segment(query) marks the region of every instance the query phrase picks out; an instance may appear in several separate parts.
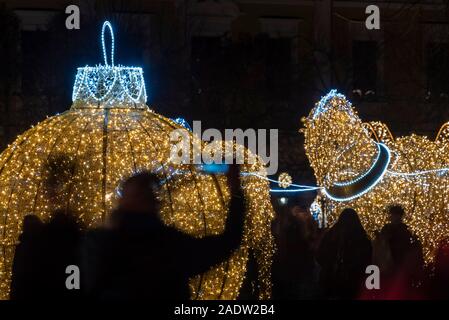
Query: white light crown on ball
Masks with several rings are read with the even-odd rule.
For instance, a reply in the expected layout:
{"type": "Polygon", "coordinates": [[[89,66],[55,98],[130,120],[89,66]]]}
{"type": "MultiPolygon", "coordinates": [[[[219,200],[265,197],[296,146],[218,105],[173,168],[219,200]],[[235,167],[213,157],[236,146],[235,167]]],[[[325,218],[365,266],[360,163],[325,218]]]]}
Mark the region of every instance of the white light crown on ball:
{"type": "Polygon", "coordinates": [[[112,25],[107,21],[103,24],[101,37],[104,65],[97,65],[93,67],[87,66],[78,68],[73,89],[72,100],[74,104],[74,108],[133,108],[146,109],[147,96],[142,68],[138,67],[130,67],[119,65],[114,65],[114,35],[112,25]],[[107,27],[111,35],[111,53],[110,64],[108,64],[105,42],[105,33],[107,27]]]}

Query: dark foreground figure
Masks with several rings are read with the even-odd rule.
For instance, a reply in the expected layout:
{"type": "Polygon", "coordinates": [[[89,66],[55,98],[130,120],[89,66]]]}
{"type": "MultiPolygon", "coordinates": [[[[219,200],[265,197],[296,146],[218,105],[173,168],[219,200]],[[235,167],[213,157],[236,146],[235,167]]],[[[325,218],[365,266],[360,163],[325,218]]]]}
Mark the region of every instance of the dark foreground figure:
{"type": "Polygon", "coordinates": [[[43,244],[42,237],[44,229],[44,225],[40,219],[34,215],[27,215],[24,219],[22,227],[22,233],[19,237],[19,243],[16,247],[12,270],[12,274],[10,298],[16,300],[34,299],[40,292],[42,285],[42,278],[40,274],[41,268],[36,268],[35,265],[40,261],[43,248],[43,244]]]}
{"type": "Polygon", "coordinates": [[[396,205],[389,208],[390,222],[383,227],[375,240],[376,248],[374,256],[374,263],[380,267],[382,280],[380,294],[380,299],[420,299],[424,298],[420,288],[423,276],[424,262],[422,251],[422,246],[417,236],[410,231],[408,227],[403,221],[405,213],[404,209],[400,205],[396,205]]]}
{"type": "Polygon", "coordinates": [[[68,290],[66,286],[66,268],[71,265],[80,266],[80,246],[82,235],[81,227],[70,213],[65,211],[55,211],[49,222],[44,225],[36,215],[29,215],[24,218],[22,234],[19,238],[19,243],[16,248],[13,264],[10,298],[14,300],[37,300],[41,301],[68,300],[76,300],[81,298],[80,290],[68,290]]]}
{"type": "Polygon", "coordinates": [[[281,211],[274,226],[277,242],[277,246],[273,261],[272,273],[273,289],[273,299],[278,300],[292,300],[315,299],[321,298],[318,278],[319,272],[319,267],[315,259],[314,245],[317,237],[317,226],[311,215],[305,207],[296,206],[289,210],[281,211]]]}
{"type": "Polygon", "coordinates": [[[157,177],[148,173],[141,173],[128,179],[123,186],[119,207],[112,215],[111,224],[108,229],[98,229],[88,233],[83,248],[83,268],[84,272],[83,285],[88,298],[104,300],[167,299],[189,299],[189,278],[206,271],[213,266],[225,260],[241,244],[244,215],[244,206],[243,197],[239,184],[239,172],[237,167],[231,167],[228,178],[232,194],[232,199],[224,233],[217,236],[211,236],[200,239],[192,237],[162,223],[159,217],[158,202],[155,194],[160,186],[157,177]]]}
{"type": "Polygon", "coordinates": [[[449,238],[444,238],[440,243],[436,254],[434,268],[433,276],[430,280],[430,292],[429,297],[435,299],[449,299],[449,238]]]}
{"type": "Polygon", "coordinates": [[[317,259],[321,267],[320,281],[324,292],[325,297],[332,299],[353,299],[357,298],[364,287],[366,267],[371,264],[372,247],[369,239],[365,231],[355,210],[351,209],[344,209],[335,225],[329,229],[322,239],[317,255],[317,259]]]}

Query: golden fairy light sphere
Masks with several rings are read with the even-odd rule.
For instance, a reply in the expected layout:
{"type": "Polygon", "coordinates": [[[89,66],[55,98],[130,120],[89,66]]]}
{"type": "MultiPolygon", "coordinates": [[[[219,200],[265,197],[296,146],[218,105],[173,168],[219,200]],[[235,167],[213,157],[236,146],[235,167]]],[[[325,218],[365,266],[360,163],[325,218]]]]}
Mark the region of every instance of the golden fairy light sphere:
{"type": "MultiPolygon", "coordinates": [[[[155,172],[165,181],[161,191],[161,219],[167,224],[198,238],[223,233],[230,197],[225,175],[204,175],[196,170],[196,165],[170,163],[170,153],[174,142],[170,141],[170,133],[176,129],[185,129],[181,125],[150,110],[145,104],[146,96],[141,69],[107,65],[98,67],[87,67],[78,69],[71,109],[61,114],[48,118],[22,134],[0,155],[0,239],[0,298],[8,298],[14,251],[25,215],[32,213],[47,221],[56,208],[69,209],[85,227],[95,227],[103,222],[116,204],[118,187],[123,180],[137,171],[145,169],[155,172]]],[[[254,255],[258,268],[259,297],[263,299],[269,298],[271,293],[270,269],[273,250],[273,241],[270,229],[273,211],[270,201],[268,182],[255,176],[247,175],[242,178],[247,207],[243,242],[227,261],[192,279],[190,283],[192,299],[236,299],[245,276],[247,259],[250,253],[254,255]]],[[[261,161],[243,166],[243,170],[248,171],[263,169],[261,161]]],[[[190,141],[205,145],[189,132],[190,141]]]]}
{"type": "Polygon", "coordinates": [[[287,188],[291,185],[292,181],[292,178],[288,173],[284,172],[280,174],[278,178],[278,183],[281,188],[287,188]]]}
{"type": "Polygon", "coordinates": [[[401,204],[406,211],[405,221],[422,242],[426,261],[432,261],[438,242],[449,234],[449,122],[443,126],[434,140],[413,134],[405,137],[394,138],[386,125],[379,122],[363,123],[349,101],[342,95],[333,90],[319,101],[304,122],[305,149],[319,186],[323,188],[322,195],[323,212],[330,223],[335,221],[342,209],[348,206],[356,209],[366,230],[372,235],[388,222],[387,210],[390,205],[401,204]]]}

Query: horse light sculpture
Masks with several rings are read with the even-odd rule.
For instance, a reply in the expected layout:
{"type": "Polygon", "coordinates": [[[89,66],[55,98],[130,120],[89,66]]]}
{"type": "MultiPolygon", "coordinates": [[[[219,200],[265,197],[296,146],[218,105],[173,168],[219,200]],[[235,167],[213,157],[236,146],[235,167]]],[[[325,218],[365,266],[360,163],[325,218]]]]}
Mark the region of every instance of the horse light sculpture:
{"type": "Polygon", "coordinates": [[[429,262],[440,239],[449,235],[449,122],[443,126],[434,141],[414,134],[394,139],[386,125],[379,122],[363,123],[349,101],[342,95],[333,90],[317,103],[307,118],[303,120],[305,127],[301,130],[305,135],[305,150],[319,185],[322,189],[315,204],[320,203],[329,223],[334,222],[343,208],[352,207],[358,211],[363,225],[371,236],[387,222],[386,209],[393,204],[401,204],[406,210],[405,221],[422,242],[426,261],[429,262]]]}

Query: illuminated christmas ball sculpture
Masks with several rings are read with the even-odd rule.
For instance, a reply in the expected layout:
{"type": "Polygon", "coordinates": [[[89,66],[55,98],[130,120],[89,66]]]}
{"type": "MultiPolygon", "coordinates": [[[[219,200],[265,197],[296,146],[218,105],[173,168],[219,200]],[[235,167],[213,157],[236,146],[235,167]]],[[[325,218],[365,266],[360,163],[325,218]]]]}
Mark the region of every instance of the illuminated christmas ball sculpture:
{"type": "MultiPolygon", "coordinates": [[[[9,290],[14,249],[19,236],[24,215],[32,213],[47,221],[54,209],[70,209],[86,227],[94,227],[102,223],[116,203],[118,187],[123,179],[142,169],[150,170],[159,174],[164,182],[160,196],[162,203],[161,217],[164,222],[197,237],[223,233],[230,198],[225,176],[199,174],[194,165],[169,163],[171,146],[170,133],[175,129],[183,129],[181,125],[150,110],[146,104],[146,92],[141,68],[114,65],[113,54],[114,39],[111,26],[107,22],[103,25],[102,36],[105,65],[79,68],[76,76],[71,109],[59,115],[48,118],[19,136],[0,156],[0,298],[7,299],[9,290]],[[112,43],[112,54],[108,65],[104,43],[104,32],[107,27],[111,31],[112,43]],[[54,184],[58,187],[49,194],[48,184],[54,184]]],[[[247,207],[244,239],[239,249],[233,253],[229,260],[194,278],[190,283],[192,299],[236,299],[246,272],[246,265],[250,251],[254,254],[258,267],[259,298],[269,298],[271,290],[270,271],[273,246],[270,224],[273,214],[269,196],[269,186],[265,180],[250,175],[242,177],[247,207]]],[[[251,165],[243,165],[246,171],[259,171],[264,166],[258,161],[251,165]]],[[[196,136],[190,133],[191,141],[201,143],[196,136]]]]}
{"type": "Polygon", "coordinates": [[[349,101],[342,95],[333,90],[318,102],[304,122],[305,128],[301,130],[305,135],[305,150],[316,177],[318,184],[322,189],[316,203],[320,203],[329,223],[333,223],[343,208],[352,207],[356,209],[366,230],[372,235],[388,221],[387,208],[393,204],[402,204],[406,211],[405,221],[419,238],[423,245],[426,261],[431,261],[436,247],[442,238],[449,235],[449,123],[443,126],[434,141],[422,136],[414,135],[394,139],[387,126],[379,122],[363,123],[349,101]]]}

